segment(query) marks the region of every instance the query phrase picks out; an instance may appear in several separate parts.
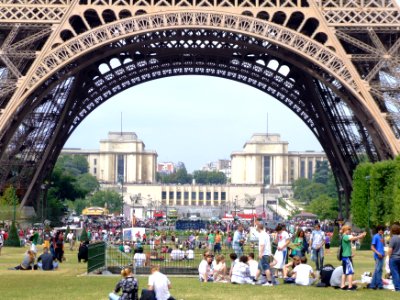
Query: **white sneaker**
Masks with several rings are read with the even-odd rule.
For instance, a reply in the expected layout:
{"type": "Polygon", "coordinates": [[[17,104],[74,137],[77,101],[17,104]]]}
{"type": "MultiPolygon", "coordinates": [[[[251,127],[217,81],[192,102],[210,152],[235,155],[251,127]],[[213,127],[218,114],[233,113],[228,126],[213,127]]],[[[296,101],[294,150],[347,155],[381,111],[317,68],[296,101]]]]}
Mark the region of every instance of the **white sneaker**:
{"type": "Polygon", "coordinates": [[[274,285],[268,282],[264,284],[261,286],[266,286],[270,287],[274,285]]]}

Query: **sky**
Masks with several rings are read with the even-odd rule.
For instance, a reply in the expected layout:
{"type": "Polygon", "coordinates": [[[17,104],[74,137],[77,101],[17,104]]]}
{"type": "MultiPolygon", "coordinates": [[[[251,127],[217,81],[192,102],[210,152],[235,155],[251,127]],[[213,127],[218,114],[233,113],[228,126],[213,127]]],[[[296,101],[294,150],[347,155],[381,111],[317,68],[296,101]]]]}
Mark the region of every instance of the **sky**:
{"type": "Polygon", "coordinates": [[[109,131],[121,132],[121,112],[122,114],[122,131],[136,133],[139,139],[143,141],[147,150],[155,150],[158,155],[158,162],[183,162],[189,172],[200,169],[207,163],[221,159],[229,159],[232,152],[242,150],[245,143],[255,133],[279,133],[283,141],[289,141],[289,151],[322,150],[320,144],[308,128],[297,116],[277,100],[254,88],[231,80],[197,75],[188,75],[158,79],[135,86],[113,97],[93,111],[78,127],[64,146],[85,149],[99,149],[99,140],[106,139],[109,131]]]}

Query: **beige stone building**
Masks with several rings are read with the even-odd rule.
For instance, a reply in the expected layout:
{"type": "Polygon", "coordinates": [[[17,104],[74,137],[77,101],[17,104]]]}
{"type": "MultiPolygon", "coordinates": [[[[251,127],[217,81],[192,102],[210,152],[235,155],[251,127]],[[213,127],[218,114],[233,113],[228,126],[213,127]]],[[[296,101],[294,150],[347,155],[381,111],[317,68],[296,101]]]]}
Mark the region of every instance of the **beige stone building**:
{"type": "Polygon", "coordinates": [[[288,142],[280,140],[280,134],[254,134],[250,140],[245,143],[242,151],[233,152],[231,156],[231,182],[225,185],[199,185],[195,184],[177,185],[156,184],[157,152],[146,150],[143,142],[132,132],[110,132],[107,139],[100,140],[100,150],[65,149],[61,152],[67,154],[83,155],[88,159],[90,172],[101,182],[103,188],[110,188],[120,192],[123,196],[125,204],[140,218],[151,215],[155,210],[166,210],[170,208],[176,209],[184,216],[194,213],[204,217],[216,216],[237,211],[268,209],[272,207],[279,213],[276,198],[290,194],[291,183],[298,178],[302,177],[311,179],[318,163],[326,159],[325,153],[321,152],[308,151],[304,152],[294,152],[288,151],[288,142]],[[254,200],[250,205],[249,198],[254,200]]]}
{"type": "Polygon", "coordinates": [[[142,183],[146,184],[155,183],[156,179],[157,153],[154,151],[145,150],[145,144],[139,139],[135,133],[131,132],[109,132],[108,138],[100,141],[100,150],[64,149],[61,154],[72,154],[83,155],[87,158],[89,165],[89,172],[101,182],[107,184],[114,184],[122,181],[125,183],[133,183],[137,184],[142,183]]]}
{"type": "Polygon", "coordinates": [[[319,163],[327,159],[324,152],[307,151],[303,152],[296,152],[288,151],[288,141],[281,141],[280,134],[255,134],[245,144],[242,151],[234,152],[231,155],[231,184],[258,185],[267,185],[279,187],[289,187],[293,181],[299,178],[306,178],[311,179],[319,163]]]}

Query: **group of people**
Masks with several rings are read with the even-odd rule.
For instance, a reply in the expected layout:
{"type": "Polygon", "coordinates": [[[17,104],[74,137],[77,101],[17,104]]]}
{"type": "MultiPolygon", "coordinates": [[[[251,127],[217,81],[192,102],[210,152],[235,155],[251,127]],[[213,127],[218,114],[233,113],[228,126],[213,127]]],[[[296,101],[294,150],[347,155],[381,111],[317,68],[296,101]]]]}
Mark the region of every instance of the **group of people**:
{"type": "MultiPolygon", "coordinates": [[[[171,295],[169,290],[172,288],[171,283],[165,274],[161,274],[159,265],[152,265],[150,269],[151,270],[151,274],[148,279],[148,285],[147,289],[143,289],[141,295],[140,300],[175,300],[171,295]]],[[[139,288],[137,279],[133,277],[132,268],[126,268],[121,271],[122,278],[117,284],[113,292],[109,294],[109,300],[139,300],[139,296],[138,294],[139,288]],[[122,293],[119,295],[120,291],[122,293]]]]}
{"type": "Polygon", "coordinates": [[[59,263],[56,258],[50,252],[48,247],[44,247],[43,249],[43,253],[36,259],[36,254],[37,253],[32,250],[28,250],[24,255],[22,262],[18,265],[11,269],[18,270],[37,270],[39,269],[45,271],[49,271],[57,269],[59,265],[59,263]]]}
{"type": "MultiPolygon", "coordinates": [[[[259,261],[255,262],[253,252],[248,255],[243,254],[245,239],[242,226],[239,225],[234,234],[232,243],[234,252],[230,255],[231,261],[231,268],[227,269],[223,255],[214,255],[211,250],[206,251],[198,269],[200,282],[228,282],[242,284],[255,284],[259,283],[265,286],[271,286],[278,283],[276,278],[283,277],[285,283],[294,283],[300,285],[312,285],[324,267],[324,251],[330,248],[325,246],[329,241],[319,224],[315,224],[314,229],[307,235],[301,227],[296,234],[291,237],[285,229],[285,225],[278,225],[274,233],[269,234],[265,229],[263,224],[257,224],[259,261]],[[315,262],[315,273],[312,266],[307,264],[307,256],[309,252],[311,260],[315,262]],[[271,247],[273,241],[276,245],[276,251],[272,254],[271,247]],[[293,260],[288,262],[289,256],[293,260]]],[[[375,261],[375,270],[368,288],[373,289],[383,289],[382,269],[384,264],[384,259],[386,254],[388,266],[395,290],[400,292],[400,224],[391,225],[390,237],[385,252],[384,226],[378,226],[377,231],[372,240],[371,247],[375,261]]],[[[366,236],[366,232],[354,236],[350,226],[345,225],[341,229],[341,254],[340,258],[341,266],[336,269],[335,278],[340,278],[340,282],[335,285],[343,290],[356,290],[354,276],[353,255],[353,243],[358,242],[366,236]]]]}
{"type": "MultiPolygon", "coordinates": [[[[263,224],[257,224],[258,240],[258,263],[255,259],[254,252],[247,255],[243,255],[243,246],[241,245],[244,241],[242,234],[243,228],[239,226],[234,235],[233,242],[233,248],[235,252],[230,254],[231,264],[229,271],[226,266],[224,255],[217,255],[214,261],[214,255],[210,250],[206,251],[198,269],[199,273],[199,280],[202,282],[230,282],[234,284],[260,284],[264,286],[272,286],[278,284],[276,277],[278,269],[284,270],[286,265],[283,263],[287,254],[287,249],[290,239],[286,238],[286,233],[280,224],[277,228],[277,234],[276,238],[277,244],[277,253],[282,252],[274,257],[271,250],[271,239],[268,233],[266,232],[263,224]]],[[[312,283],[312,279],[315,275],[311,266],[307,265],[307,259],[304,255],[300,258],[296,256],[299,260],[299,264],[294,267],[290,275],[296,284],[303,285],[308,285],[312,283]]]]}

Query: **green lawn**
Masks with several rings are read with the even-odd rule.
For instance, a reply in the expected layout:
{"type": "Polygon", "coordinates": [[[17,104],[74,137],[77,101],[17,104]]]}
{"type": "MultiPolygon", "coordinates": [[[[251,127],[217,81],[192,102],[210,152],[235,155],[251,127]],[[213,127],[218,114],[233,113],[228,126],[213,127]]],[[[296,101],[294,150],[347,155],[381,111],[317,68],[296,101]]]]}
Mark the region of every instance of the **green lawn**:
{"type": "MultiPolygon", "coordinates": [[[[66,251],[66,262],[62,263],[59,270],[53,272],[33,271],[19,271],[7,270],[7,268],[16,266],[20,261],[26,248],[3,248],[0,258],[0,299],[50,299],[54,300],[73,299],[108,299],[107,295],[114,287],[120,276],[113,276],[85,275],[86,264],[77,264],[76,252],[66,251]]],[[[374,291],[363,289],[354,292],[335,290],[331,288],[301,287],[282,284],[276,287],[244,286],[216,283],[201,283],[195,278],[170,277],[173,286],[172,293],[177,300],[182,299],[188,300],[221,299],[237,300],[244,299],[248,300],[267,299],[331,299],[400,299],[400,294],[389,291],[374,291]]],[[[359,279],[362,272],[367,271],[373,271],[373,259],[370,251],[357,252],[355,258],[356,278],[359,279]]],[[[334,265],[338,265],[334,249],[326,260],[334,265]]],[[[139,284],[142,289],[147,283],[147,277],[139,277],[139,284]]]]}

